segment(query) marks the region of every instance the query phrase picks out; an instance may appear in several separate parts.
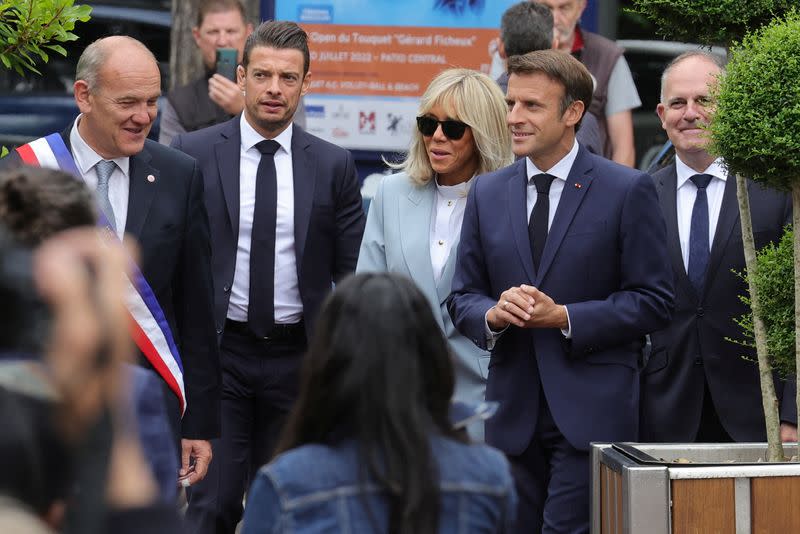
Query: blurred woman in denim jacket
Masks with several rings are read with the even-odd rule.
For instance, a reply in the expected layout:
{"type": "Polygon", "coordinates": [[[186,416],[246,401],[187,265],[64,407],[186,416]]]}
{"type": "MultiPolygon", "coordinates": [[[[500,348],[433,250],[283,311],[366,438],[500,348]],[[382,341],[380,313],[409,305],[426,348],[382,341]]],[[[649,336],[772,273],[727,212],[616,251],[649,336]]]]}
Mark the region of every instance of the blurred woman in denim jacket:
{"type": "Polygon", "coordinates": [[[502,454],[485,445],[469,444],[465,432],[453,429],[447,416],[454,387],[453,365],[448,349],[427,299],[409,279],[392,273],[357,274],[340,283],[323,306],[315,335],[305,361],[299,397],[279,443],[277,456],[260,470],[249,493],[244,519],[243,534],[268,533],[320,533],[325,532],[422,534],[429,533],[510,533],[517,501],[509,466],[502,454]]]}

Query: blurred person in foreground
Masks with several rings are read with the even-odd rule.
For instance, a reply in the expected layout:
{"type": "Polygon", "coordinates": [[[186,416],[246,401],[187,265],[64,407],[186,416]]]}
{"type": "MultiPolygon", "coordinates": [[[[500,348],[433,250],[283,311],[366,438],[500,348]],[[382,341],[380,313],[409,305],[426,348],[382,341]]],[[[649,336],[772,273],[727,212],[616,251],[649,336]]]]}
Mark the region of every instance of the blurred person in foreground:
{"type": "MultiPolygon", "coordinates": [[[[97,225],[97,212],[94,198],[85,183],[74,176],[57,169],[26,167],[0,173],[0,220],[17,242],[33,251],[47,239],[62,231],[83,226],[91,227],[97,225]]],[[[159,378],[154,372],[136,365],[126,364],[126,372],[133,388],[132,397],[137,423],[136,427],[145,456],[158,482],[160,495],[164,502],[174,502],[177,494],[176,473],[178,469],[165,401],[159,378]]],[[[40,360],[49,334],[44,319],[43,306],[34,291],[28,296],[34,317],[23,319],[12,335],[19,338],[9,356],[17,360],[40,360]],[[34,344],[26,341],[36,335],[34,344]]],[[[18,310],[10,310],[10,314],[19,315],[18,310]]],[[[14,322],[20,319],[10,318],[14,322]]]]}
{"type": "MultiPolygon", "coordinates": [[[[453,353],[456,372],[455,400],[476,403],[484,400],[489,354],[461,335],[452,324],[445,303],[450,291],[462,221],[468,192],[476,175],[494,171],[512,162],[510,133],[505,123],[506,106],[503,95],[494,82],[484,74],[467,69],[448,69],[436,76],[423,94],[410,148],[404,161],[390,166],[404,171],[384,178],[371,204],[356,271],[390,271],[407,275],[417,284],[431,305],[440,330],[444,332],[453,353]]],[[[469,428],[472,438],[483,441],[483,423],[476,423],[469,428]]]]}
{"type": "MultiPolygon", "coordinates": [[[[14,458],[20,465],[11,464],[2,470],[2,492],[19,499],[0,515],[2,532],[26,533],[59,531],[71,534],[120,533],[168,533],[181,532],[174,504],[159,504],[158,490],[141,449],[131,410],[130,389],[123,363],[132,358],[124,300],[124,277],[130,259],[118,242],[113,242],[95,228],[70,230],[45,241],[34,253],[32,267],[35,289],[47,305],[53,323],[42,362],[3,362],[0,366],[1,412],[8,415],[2,443],[3,459],[14,458]],[[14,480],[13,474],[26,467],[30,470],[14,480]],[[77,493],[66,490],[73,484],[81,489],[77,493]]],[[[23,301],[5,303],[25,315],[23,301]]],[[[0,239],[3,259],[14,252],[0,239]]]]}
{"type": "Polygon", "coordinates": [[[500,453],[482,444],[469,444],[465,432],[452,429],[448,416],[454,385],[453,367],[447,344],[428,298],[406,277],[392,273],[362,273],[343,280],[324,303],[316,332],[303,365],[301,391],[278,446],[278,455],[260,470],[249,493],[242,534],[334,531],[351,532],[387,532],[423,534],[441,532],[510,533],[515,513],[516,497],[507,461],[500,453]]]}

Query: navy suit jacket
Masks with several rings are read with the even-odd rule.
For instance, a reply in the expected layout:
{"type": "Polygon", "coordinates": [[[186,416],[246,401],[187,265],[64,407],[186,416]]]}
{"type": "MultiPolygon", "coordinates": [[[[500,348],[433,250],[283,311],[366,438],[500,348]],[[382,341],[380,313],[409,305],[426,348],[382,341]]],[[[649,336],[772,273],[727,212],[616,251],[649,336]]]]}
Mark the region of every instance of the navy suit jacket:
{"type": "MultiPolygon", "coordinates": [[[[212,287],[208,220],[203,202],[203,183],[197,162],[186,155],[147,139],[141,153],[130,157],[130,182],[126,232],[137,239],[140,250],[139,267],[154,293],[171,328],[182,359],[188,408],[180,424],[182,437],[190,439],[211,439],[219,435],[220,376],[218,350],[214,330],[212,308],[212,287]]],[[[172,418],[176,425],[178,405],[175,395],[171,393],[165,394],[172,418]]],[[[19,166],[22,162],[14,150],[3,162],[0,168],[19,166]]],[[[61,135],[69,149],[70,126],[61,135]]],[[[140,355],[140,364],[150,367],[144,357],[140,355]]]]}
{"type": "MultiPolygon", "coordinates": [[[[318,310],[334,283],[355,270],[365,219],[354,162],[349,151],[311,135],[294,124],[292,139],[292,155],[294,190],[294,224],[297,273],[307,335],[311,335],[318,310]]],[[[210,221],[213,246],[213,272],[215,291],[214,310],[218,336],[223,332],[234,274],[238,239],[239,213],[240,115],[229,121],[201,130],[177,136],[173,141],[173,146],[196,158],[200,164],[205,182],[205,198],[210,221]]]]}
{"type": "Polygon", "coordinates": [[[590,441],[634,441],[638,435],[639,369],[643,336],[667,324],[672,306],[672,276],[667,258],[665,226],[651,177],[592,154],[581,146],[566,183],[548,236],[538,272],[534,270],[528,233],[526,164],[524,158],[496,172],[477,177],[468,197],[449,308],[457,329],[480,346],[486,347],[485,315],[506,289],[523,284],[533,285],[568,308],[572,339],[567,340],[559,329],[525,329],[509,326],[492,348],[486,398],[501,403],[497,414],[486,422],[486,441],[513,456],[523,453],[535,432],[542,390],[558,428],[574,447],[587,451],[590,441]]]}
{"type": "MultiPolygon", "coordinates": [[[[725,338],[744,339],[741,330],[733,320],[750,311],[738,298],[747,294],[747,286],[737,273],[745,271],[735,176],[730,176],[726,181],[722,204],[712,246],[704,293],[697,295],[686,274],[679,241],[676,198],[677,176],[673,163],[653,175],[666,221],[669,258],[675,285],[675,309],[671,323],[665,328],[653,333],[651,357],[642,374],[642,440],[661,442],[694,442],[699,427],[705,381],[707,381],[721,424],[735,441],[764,441],[766,437],[758,370],[755,351],[731,342],[725,338]]],[[[784,227],[791,219],[791,203],[788,195],[762,187],[748,180],[748,189],[756,248],[780,239],[784,227]]],[[[776,380],[776,395],[781,404],[781,419],[790,422],[796,421],[795,383],[776,380]]]]}

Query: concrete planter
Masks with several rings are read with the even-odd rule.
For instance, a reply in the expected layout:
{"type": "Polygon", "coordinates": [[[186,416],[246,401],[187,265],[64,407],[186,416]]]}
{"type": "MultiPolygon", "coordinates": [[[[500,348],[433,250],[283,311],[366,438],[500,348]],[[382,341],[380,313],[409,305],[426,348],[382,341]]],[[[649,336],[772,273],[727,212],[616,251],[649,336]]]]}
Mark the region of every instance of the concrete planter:
{"type": "MultiPolygon", "coordinates": [[[[592,534],[615,534],[800,533],[800,462],[764,463],[766,444],[650,444],[620,443],[616,444],[592,444],[592,534]],[[692,463],[678,463],[676,459],[686,459],[692,463]]],[[[794,449],[786,446],[787,455],[794,449]]]]}

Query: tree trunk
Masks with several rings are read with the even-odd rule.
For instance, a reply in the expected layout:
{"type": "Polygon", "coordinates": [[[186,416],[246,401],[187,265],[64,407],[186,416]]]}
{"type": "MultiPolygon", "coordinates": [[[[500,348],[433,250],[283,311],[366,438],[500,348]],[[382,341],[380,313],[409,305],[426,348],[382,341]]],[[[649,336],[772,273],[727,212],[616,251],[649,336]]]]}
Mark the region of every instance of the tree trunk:
{"type": "Polygon", "coordinates": [[[197,9],[200,0],[173,0],[171,9],[172,21],[170,41],[170,64],[169,89],[186,84],[201,76],[204,69],[199,51],[194,41],[191,30],[196,25],[197,9]]]}
{"type": "MultiPolygon", "coordinates": [[[[800,375],[800,266],[800,183],[794,182],[792,189],[793,215],[793,237],[794,275],[794,282],[795,324],[796,370],[796,380],[800,375]]],[[[799,410],[800,408],[800,388],[798,388],[796,395],[796,403],[799,410]]],[[[800,461],[800,443],[798,443],[797,453],[798,461],[800,461]]]]}
{"type": "MultiPolygon", "coordinates": [[[[173,0],[171,11],[172,16],[169,85],[170,89],[190,82],[201,76],[204,70],[201,57],[193,38],[191,30],[197,23],[197,10],[201,0],[173,0]]],[[[260,19],[260,0],[242,0],[246,11],[249,15],[248,19],[256,24],[260,19]]]]}
{"type": "MultiPolygon", "coordinates": [[[[780,436],[780,423],[778,405],[774,385],[772,369],[768,357],[766,328],[761,317],[759,296],[754,281],[757,269],[756,255],[746,178],[736,175],[737,195],[739,206],[742,238],[753,321],[762,396],[762,403],[765,417],[768,446],[767,451],[767,461],[781,461],[785,459],[780,436]]],[[[794,218],[798,217],[797,209],[794,209],[794,218]]],[[[795,254],[799,253],[796,247],[795,254]]]]}

